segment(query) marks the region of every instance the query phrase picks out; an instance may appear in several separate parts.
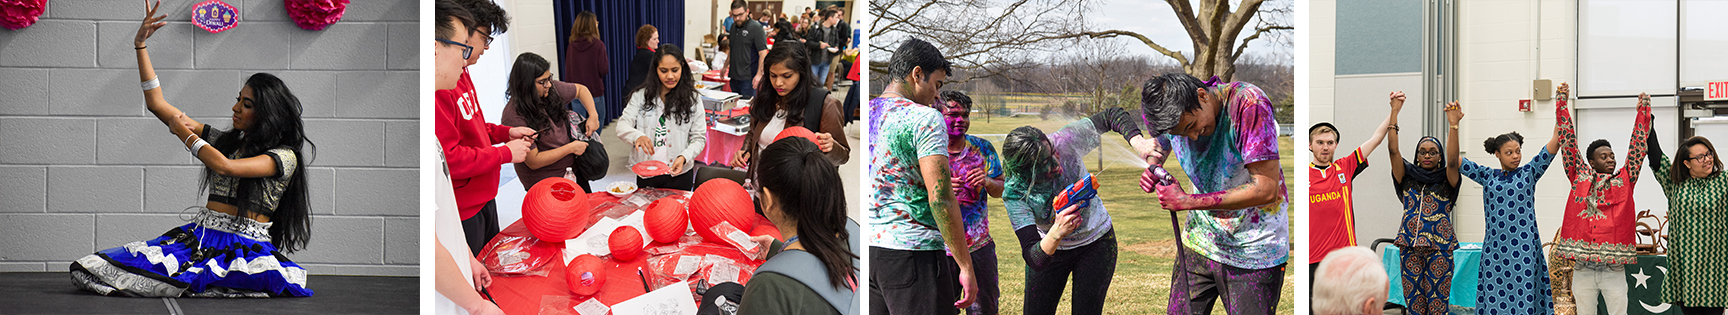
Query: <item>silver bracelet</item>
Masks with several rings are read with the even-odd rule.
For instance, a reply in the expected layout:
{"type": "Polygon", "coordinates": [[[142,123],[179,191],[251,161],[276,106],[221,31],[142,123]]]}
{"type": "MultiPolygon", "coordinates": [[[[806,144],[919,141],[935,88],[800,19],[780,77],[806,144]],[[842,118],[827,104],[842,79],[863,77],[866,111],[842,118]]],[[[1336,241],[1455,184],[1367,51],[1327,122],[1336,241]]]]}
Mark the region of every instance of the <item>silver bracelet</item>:
{"type": "Polygon", "coordinates": [[[141,83],[142,90],[146,91],[158,88],[160,87],[160,83],[157,77],[154,77],[149,80],[141,83]]]}
{"type": "Polygon", "coordinates": [[[205,140],[200,138],[187,147],[188,152],[192,153],[195,158],[197,157],[198,151],[200,149],[204,146],[209,146],[209,143],[205,140]]]}

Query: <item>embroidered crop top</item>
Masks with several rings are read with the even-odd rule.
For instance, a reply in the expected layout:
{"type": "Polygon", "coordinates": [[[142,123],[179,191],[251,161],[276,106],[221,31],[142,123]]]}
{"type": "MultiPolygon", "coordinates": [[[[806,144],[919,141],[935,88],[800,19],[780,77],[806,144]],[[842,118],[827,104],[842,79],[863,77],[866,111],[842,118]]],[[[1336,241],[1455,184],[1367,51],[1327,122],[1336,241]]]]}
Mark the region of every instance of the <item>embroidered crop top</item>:
{"type": "MultiPolygon", "coordinates": [[[[240,200],[243,178],[219,175],[213,172],[208,173],[209,194],[208,201],[224,203],[247,209],[266,216],[272,215],[291,182],[294,174],[299,166],[298,157],[293,149],[283,146],[266,151],[261,154],[270,156],[275,162],[276,176],[256,178],[256,184],[251,187],[246,200],[253,207],[244,207],[240,200]]],[[[215,139],[221,137],[225,132],[206,125],[200,136],[206,139],[215,139]]],[[[228,155],[231,160],[240,158],[241,152],[228,155]]]]}

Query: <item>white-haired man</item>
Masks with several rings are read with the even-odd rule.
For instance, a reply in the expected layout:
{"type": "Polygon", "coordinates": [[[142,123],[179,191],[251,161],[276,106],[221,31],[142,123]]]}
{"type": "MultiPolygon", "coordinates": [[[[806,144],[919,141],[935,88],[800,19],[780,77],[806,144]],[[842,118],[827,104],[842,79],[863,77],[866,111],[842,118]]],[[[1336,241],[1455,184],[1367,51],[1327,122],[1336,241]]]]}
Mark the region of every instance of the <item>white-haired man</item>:
{"type": "Polygon", "coordinates": [[[1349,246],[1329,252],[1321,262],[1313,276],[1312,312],[1321,315],[1351,315],[1379,313],[1388,293],[1388,276],[1378,256],[1370,249],[1358,246],[1349,246]]]}

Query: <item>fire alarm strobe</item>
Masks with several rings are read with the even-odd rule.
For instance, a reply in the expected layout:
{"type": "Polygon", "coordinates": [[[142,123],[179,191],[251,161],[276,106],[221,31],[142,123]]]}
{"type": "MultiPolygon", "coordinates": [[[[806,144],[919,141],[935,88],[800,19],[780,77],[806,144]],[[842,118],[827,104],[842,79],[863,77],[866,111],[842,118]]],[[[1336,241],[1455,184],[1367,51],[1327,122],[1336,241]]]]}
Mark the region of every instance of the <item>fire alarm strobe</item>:
{"type": "Polygon", "coordinates": [[[1519,100],[1518,107],[1519,105],[1519,111],[1524,112],[1528,112],[1532,111],[1532,101],[1528,99],[1519,100]]]}

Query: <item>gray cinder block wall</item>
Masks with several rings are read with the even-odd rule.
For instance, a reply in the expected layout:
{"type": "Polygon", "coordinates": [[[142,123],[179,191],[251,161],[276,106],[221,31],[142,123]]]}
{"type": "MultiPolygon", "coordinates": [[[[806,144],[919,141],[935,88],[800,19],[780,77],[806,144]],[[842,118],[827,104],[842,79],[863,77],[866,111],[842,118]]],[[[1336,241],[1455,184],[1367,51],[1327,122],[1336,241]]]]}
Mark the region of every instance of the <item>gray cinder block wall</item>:
{"type": "MultiPolygon", "coordinates": [[[[169,23],[147,42],[168,101],[199,121],[228,129],[230,109],[247,76],[266,71],[282,78],[303,104],[305,125],[318,150],[308,172],[314,215],[310,248],[288,256],[314,274],[417,276],[419,247],[417,170],[418,104],[418,2],[407,0],[352,0],[343,19],[321,31],[301,30],[290,21],[281,0],[225,0],[241,10],[242,22],[235,28],[214,35],[189,23],[191,7],[202,0],[166,0],[160,6],[169,23]]],[[[197,189],[201,167],[143,106],[131,42],[144,14],[141,0],[53,0],[39,22],[21,30],[0,29],[0,271],[65,271],[72,260],[95,251],[158,236],[191,215],[181,210],[204,203],[204,194],[197,189]]]]}

